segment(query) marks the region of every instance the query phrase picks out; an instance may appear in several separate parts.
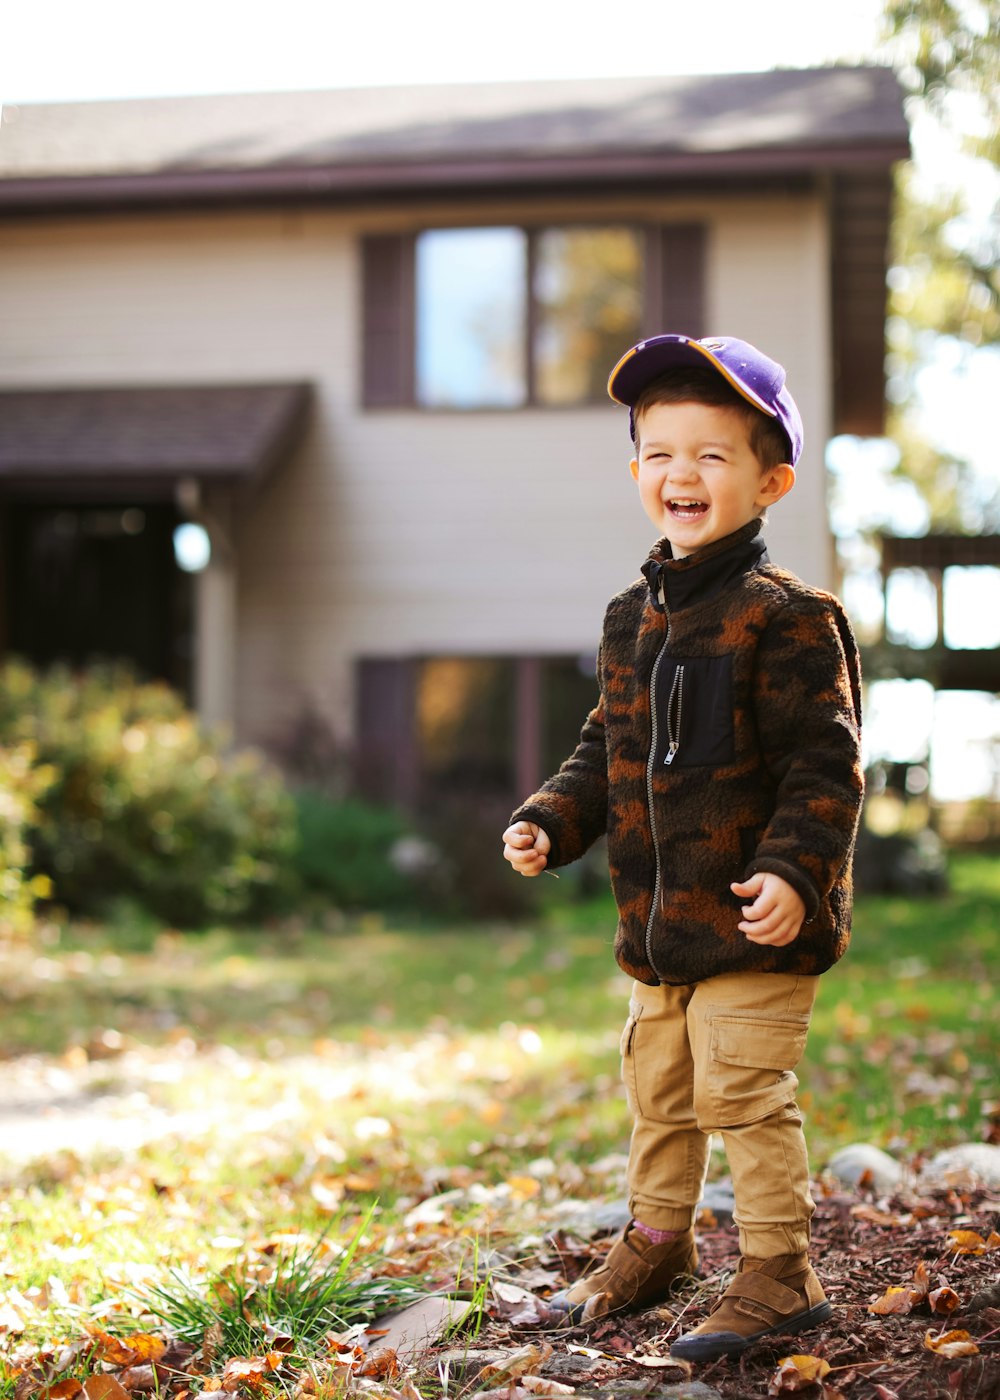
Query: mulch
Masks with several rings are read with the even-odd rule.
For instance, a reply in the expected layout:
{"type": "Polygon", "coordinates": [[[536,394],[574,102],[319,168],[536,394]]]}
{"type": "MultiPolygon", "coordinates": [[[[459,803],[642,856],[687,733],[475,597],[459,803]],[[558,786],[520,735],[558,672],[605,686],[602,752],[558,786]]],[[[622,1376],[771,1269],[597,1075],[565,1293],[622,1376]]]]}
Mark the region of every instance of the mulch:
{"type": "MultiPolygon", "coordinates": [[[[1000,1192],[974,1187],[946,1187],[918,1196],[876,1197],[874,1193],[835,1191],[819,1197],[814,1221],[812,1259],[836,1312],[830,1323],[810,1333],[756,1344],[739,1358],[695,1366],[690,1377],[729,1400],[798,1393],[808,1400],[871,1400],[1000,1400],[1000,1249],[994,1245],[981,1253],[958,1253],[952,1231],[974,1232],[985,1242],[1000,1228],[1000,1192]],[[768,1390],[781,1358],[802,1353],[825,1359],[831,1368],[823,1383],[795,1390],[768,1390]],[[953,1330],[965,1331],[978,1349],[974,1355],[950,1358],[935,1353],[926,1344],[953,1330]],[[869,1305],[892,1288],[911,1291],[893,1296],[907,1311],[882,1316],[869,1313],[869,1305]]],[[[698,1229],[703,1278],[700,1286],[689,1285],[662,1307],[633,1316],[609,1318],[587,1327],[553,1330],[557,1318],[541,1307],[536,1318],[494,1315],[476,1344],[507,1348],[541,1337],[555,1349],[543,1373],[569,1381],[581,1395],[684,1394],[669,1388],[685,1378],[663,1364],[672,1340],[704,1317],[738,1259],[735,1228],[703,1212],[698,1229]]],[[[583,1241],[561,1232],[550,1237],[531,1267],[548,1266],[569,1282],[606,1248],[608,1240],[583,1241]]],[[[975,1249],[974,1236],[963,1241],[975,1249]]]]}

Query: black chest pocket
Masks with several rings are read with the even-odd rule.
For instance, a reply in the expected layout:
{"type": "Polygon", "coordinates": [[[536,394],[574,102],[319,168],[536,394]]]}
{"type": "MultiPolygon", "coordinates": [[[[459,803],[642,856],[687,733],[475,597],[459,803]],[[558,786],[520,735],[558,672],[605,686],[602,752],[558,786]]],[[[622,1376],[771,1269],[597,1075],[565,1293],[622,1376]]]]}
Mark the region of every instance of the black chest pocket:
{"type": "Polygon", "coordinates": [[[732,684],[732,657],[725,657],[663,658],[657,674],[655,700],[656,726],[655,762],[658,767],[683,767],[731,763],[734,755],[732,684]]]}

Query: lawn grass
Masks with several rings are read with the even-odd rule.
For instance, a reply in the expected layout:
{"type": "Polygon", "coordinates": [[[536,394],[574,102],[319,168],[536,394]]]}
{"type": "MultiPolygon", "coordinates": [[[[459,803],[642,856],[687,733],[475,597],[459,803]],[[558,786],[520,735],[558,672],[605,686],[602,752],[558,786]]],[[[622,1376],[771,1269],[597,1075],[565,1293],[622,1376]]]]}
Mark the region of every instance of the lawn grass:
{"type": "MultiPolygon", "coordinates": [[[[322,929],[294,924],[262,930],[179,934],[127,916],[110,925],[43,929],[39,944],[1,949],[0,1075],[51,1074],[59,1092],[113,1097],[119,1115],[95,1151],[65,1150],[23,1161],[0,1139],[0,1269],[21,1288],[65,1287],[68,1307],[114,1306],[138,1280],[176,1264],[207,1273],[288,1230],[352,1229],[377,1202],[368,1235],[391,1254],[401,1239],[434,1239],[434,1213],[419,1214],[428,1194],[449,1191],[441,1277],[457,1265],[447,1251],[567,1200],[620,1195],[629,1121],[618,1082],[618,1039],[630,988],[611,958],[614,911],[608,896],[576,903],[554,885],[545,912],[524,924],[433,928],[367,916],[322,929]],[[160,1138],[122,1151],[120,1132],[149,1112],[164,1116],[160,1138]]],[[[911,1156],[984,1135],[995,1091],[1000,1029],[991,976],[1000,948],[1000,862],[985,856],[954,860],[952,894],[938,900],[860,899],[852,953],[824,979],[801,1075],[814,1166],[845,1141],[866,1140],[911,1156]]]]}

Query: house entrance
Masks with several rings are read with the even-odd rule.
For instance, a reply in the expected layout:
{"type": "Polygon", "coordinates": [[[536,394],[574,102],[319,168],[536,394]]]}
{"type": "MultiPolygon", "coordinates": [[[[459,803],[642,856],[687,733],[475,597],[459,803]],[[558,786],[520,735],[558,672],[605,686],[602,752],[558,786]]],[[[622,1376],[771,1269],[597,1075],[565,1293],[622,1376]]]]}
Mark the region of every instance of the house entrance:
{"type": "Polygon", "coordinates": [[[127,661],[145,678],[165,680],[191,700],[193,581],[175,565],[172,534],[179,520],[171,503],[95,503],[9,503],[4,511],[3,534],[5,621],[4,649],[42,667],[61,662],[78,667],[100,661],[127,661]]]}

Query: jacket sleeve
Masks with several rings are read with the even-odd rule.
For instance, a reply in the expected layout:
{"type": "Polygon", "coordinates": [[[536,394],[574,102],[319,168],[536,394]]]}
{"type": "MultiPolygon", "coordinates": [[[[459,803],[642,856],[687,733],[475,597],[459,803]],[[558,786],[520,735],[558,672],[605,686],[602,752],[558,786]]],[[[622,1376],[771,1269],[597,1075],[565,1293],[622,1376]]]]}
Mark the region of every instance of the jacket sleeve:
{"type": "Polygon", "coordinates": [[[757,647],[756,719],[766,764],[776,788],[775,809],[745,874],[774,873],[788,881],[804,899],[807,919],[813,919],[852,853],[863,799],[863,775],[860,744],[861,721],[860,668],[856,644],[846,615],[831,594],[791,601],[767,626],[757,647]]]}
{"type": "MultiPolygon", "coordinates": [[[[606,831],[608,785],[603,690],[598,702],[585,721],[576,748],[551,778],[512,814],[511,822],[525,820],[541,826],[553,843],[548,860],[549,867],[569,864],[579,858],[606,831]]],[[[598,659],[598,680],[603,679],[600,653],[598,659]]]]}

